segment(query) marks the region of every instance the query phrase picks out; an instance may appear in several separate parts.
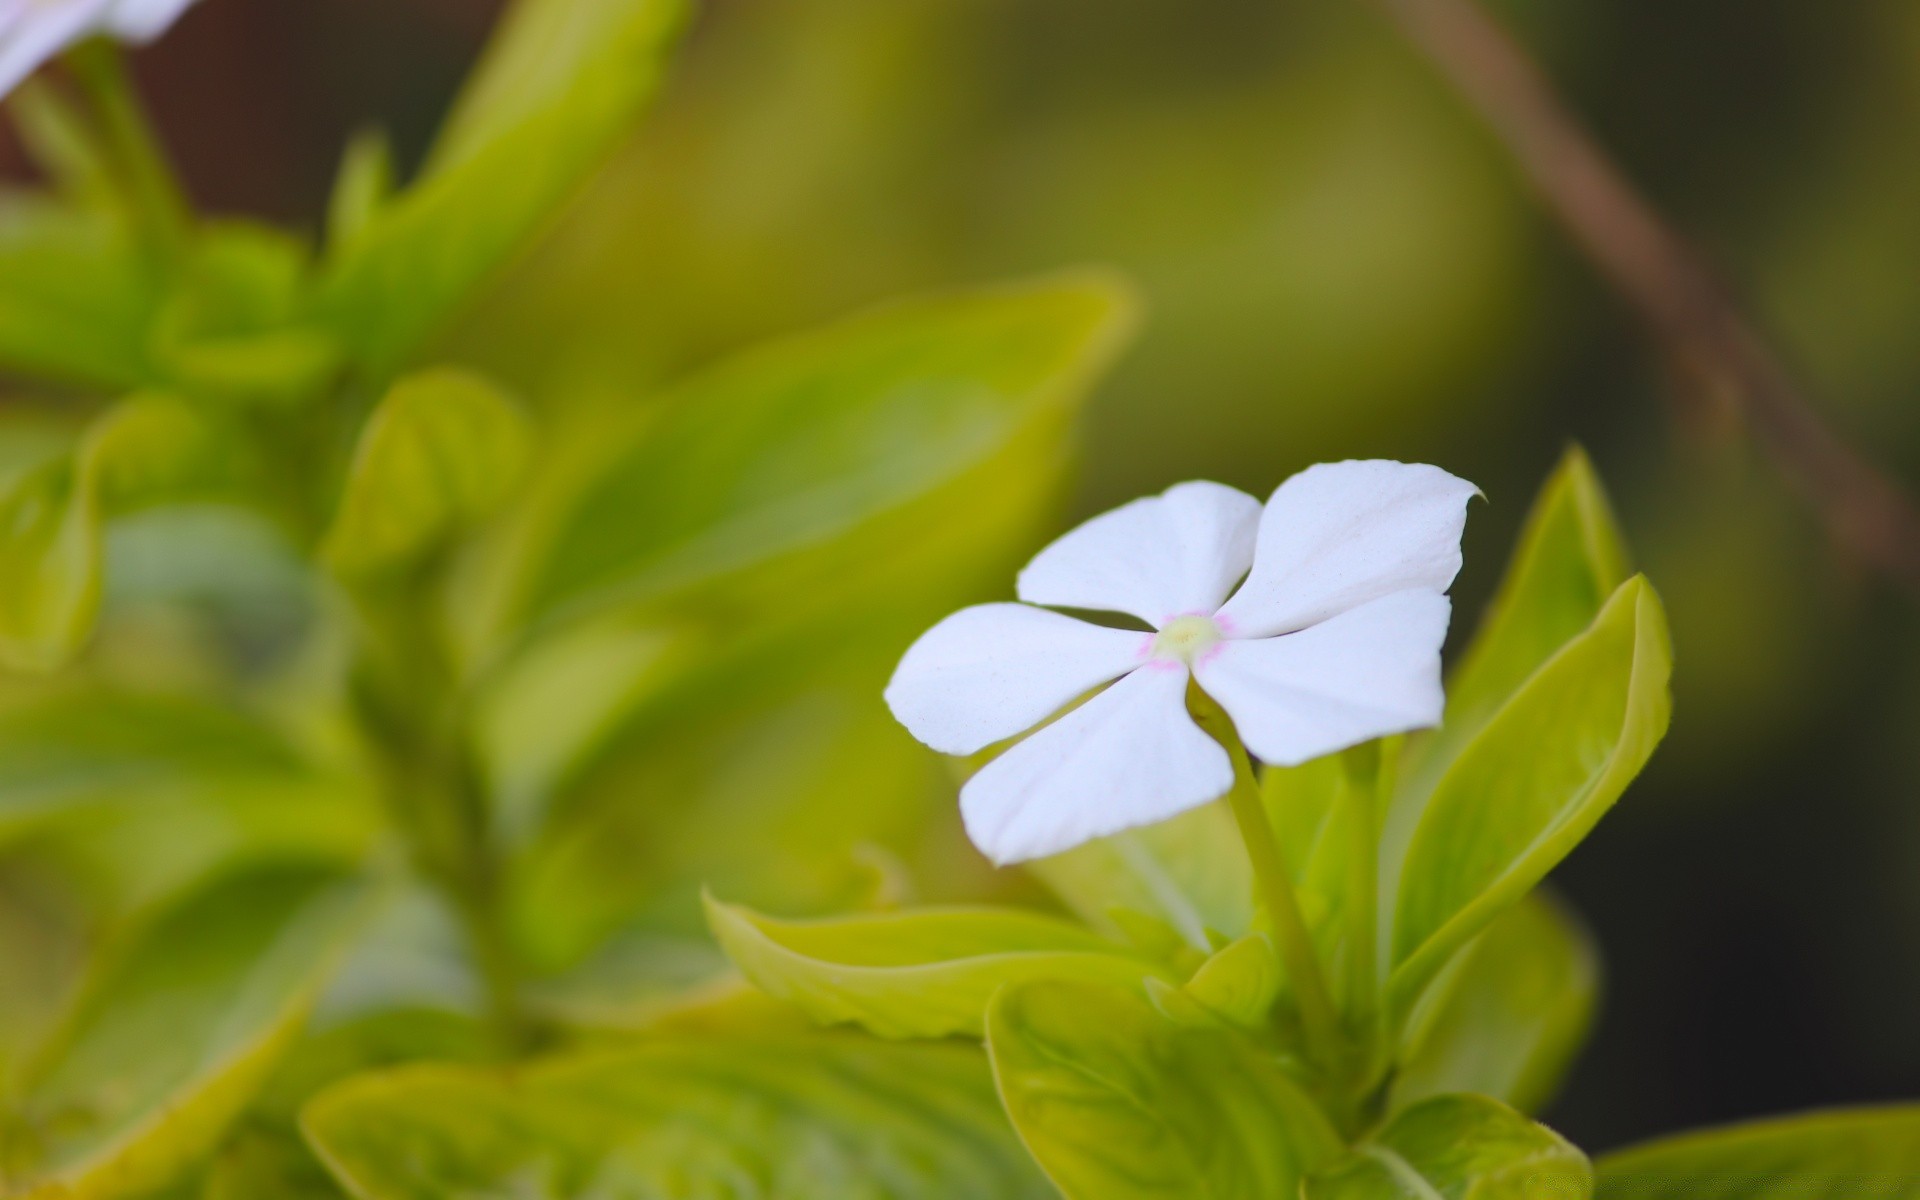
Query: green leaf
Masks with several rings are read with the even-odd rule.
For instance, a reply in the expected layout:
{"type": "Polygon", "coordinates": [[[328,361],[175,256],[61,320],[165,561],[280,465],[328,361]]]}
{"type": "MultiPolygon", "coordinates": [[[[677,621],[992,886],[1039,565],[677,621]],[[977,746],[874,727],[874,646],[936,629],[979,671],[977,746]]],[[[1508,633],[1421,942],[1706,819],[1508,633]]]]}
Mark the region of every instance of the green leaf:
{"type": "Polygon", "coordinates": [[[535,235],[625,134],[658,85],[665,58],[682,23],[685,5],[678,0],[522,0],[512,9],[448,123],[423,175],[414,185],[374,211],[335,247],[324,277],[321,306],[331,324],[376,373],[393,369],[535,235]]]}
{"type": "Polygon", "coordinates": [[[1344,1162],[1309,1179],[1301,1193],[1303,1200],[1587,1200],[1593,1193],[1593,1172],[1584,1154],[1551,1131],[1485,1096],[1438,1096],[1404,1111],[1344,1162]]]}
{"type": "MultiPolygon", "coordinates": [[[[58,885],[32,866],[16,860],[0,862],[0,1098],[13,1096],[15,1077],[24,1059],[57,1020],[84,963],[87,938],[85,917],[58,885]]],[[[0,1115],[0,1181],[4,1181],[7,1156],[4,1117],[0,1115]]]]}
{"type": "Polygon", "coordinates": [[[0,191],[0,371],[111,391],[139,387],[153,378],[147,355],[147,332],[161,298],[162,285],[123,226],[102,210],[85,211],[0,191]]]}
{"type": "Polygon", "coordinates": [[[811,333],[752,350],[676,388],[648,421],[553,513],[554,534],[531,572],[526,606],[535,615],[653,601],[727,578],[729,604],[791,605],[797,595],[820,607],[839,597],[871,597],[885,584],[916,585],[921,574],[951,572],[951,560],[968,561],[968,537],[998,508],[1031,513],[1033,490],[1052,491],[1069,418],[1130,322],[1127,294],[1105,278],[1072,277],[902,303],[811,333]],[[739,575],[758,567],[750,586],[739,575]]]}
{"type": "Polygon", "coordinates": [[[1539,1111],[1550,1099],[1591,1026],[1599,973],[1598,959],[1583,929],[1558,905],[1537,893],[1502,914],[1448,969],[1423,999],[1404,1041],[1403,1061],[1394,1083],[1393,1106],[1398,1109],[1431,1096],[1467,1092],[1489,1095],[1528,1113],[1539,1111]]]}
{"type": "MultiPolygon", "coordinates": [[[[157,812],[176,828],[174,841],[188,841],[192,826],[211,823],[229,834],[289,817],[292,809],[330,808],[346,819],[353,815],[337,784],[313,766],[275,731],[239,711],[184,695],[126,692],[89,687],[59,691],[0,709],[0,844],[54,822],[102,812],[157,812]]],[[[303,822],[301,837],[312,837],[314,829],[303,822]]]]}
{"type": "Polygon", "coordinates": [[[273,227],[231,220],[202,227],[155,317],[148,339],[148,354],[157,373],[171,386],[197,396],[244,402],[286,403],[306,399],[329,382],[341,359],[338,341],[310,317],[310,251],[304,243],[273,227]]]}
{"type": "Polygon", "coordinates": [[[463,370],[444,368],[407,375],[388,392],[364,428],[336,515],[321,552],[333,568],[344,575],[361,575],[402,564],[425,552],[457,528],[491,515],[509,498],[525,470],[534,434],[522,410],[484,378],[463,370]]]}
{"type": "Polygon", "coordinates": [[[100,517],[90,477],[79,462],[70,456],[57,459],[17,479],[0,499],[0,666],[15,670],[50,672],[71,659],[90,637],[100,602],[102,547],[100,517]]]}
{"type": "Polygon", "coordinates": [[[1534,501],[1503,578],[1459,664],[1448,681],[1446,717],[1439,729],[1412,739],[1402,779],[1385,818],[1383,857],[1390,886],[1437,783],[1463,750],[1543,665],[1587,628],[1628,575],[1626,548],[1603,488],[1586,454],[1576,446],[1569,449],[1534,501]]]}
{"type": "Polygon", "coordinates": [[[777,921],[709,898],[706,907],[712,931],[737,967],[762,990],[799,1006],[820,1023],[855,1023],[884,1038],[982,1036],[988,999],[1003,985],[1033,979],[1066,979],[1119,984],[1136,983],[1161,969],[1072,923],[1009,909],[933,909],[808,921],[777,921]]]}
{"type": "Polygon", "coordinates": [[[1465,654],[1449,682],[1446,720],[1434,746],[1442,763],[1471,740],[1544,663],[1588,627],[1629,573],[1626,548],[1603,488],[1588,457],[1577,446],[1569,450],[1536,499],[1499,588],[1465,654]]]}
{"type": "Polygon", "coordinates": [[[95,970],[63,1027],[32,1066],[6,1142],[29,1151],[31,1163],[9,1163],[8,1194],[103,1198],[140,1195],[163,1185],[210,1148],[253,1093],[297,1029],[333,963],[366,910],[369,894],[363,885],[326,870],[258,870],[221,879],[166,909],[108,954],[95,970]]]}
{"type": "Polygon", "coordinates": [[[302,1119],[310,1141],[349,1190],[365,1200],[482,1200],[489,1197],[680,1196],[735,1200],[1044,1200],[1049,1192],[1006,1127],[980,1054],[970,1046],[887,1044],[861,1038],[820,1035],[809,1037],[676,1038],[620,1051],[494,1071],[425,1066],[351,1079],[313,1100],[302,1119]]]}
{"type": "Polygon", "coordinates": [[[1280,964],[1267,934],[1251,934],[1230,944],[1202,964],[1182,990],[1214,1014],[1232,1024],[1250,1029],[1259,1028],[1267,1021],[1272,1007],[1282,988],[1283,978],[1280,964]]]}
{"type": "Polygon", "coordinates": [[[232,438],[175,397],[144,393],[120,403],[92,423],[70,451],[43,461],[10,480],[0,492],[0,664],[13,669],[44,672],[66,663],[79,652],[92,632],[101,597],[104,547],[102,524],[107,518],[163,501],[217,493],[241,480],[246,456],[232,438]]]}
{"type": "Polygon", "coordinates": [[[1400,883],[1395,919],[1390,989],[1397,1012],[1404,1013],[1443,965],[1497,915],[1532,889],[1582,840],[1646,762],[1669,724],[1671,648],[1660,599],[1642,577],[1637,576],[1620,586],[1587,631],[1561,649],[1468,745],[1440,781],[1410,846],[1400,883]]]}
{"type": "Polygon", "coordinates": [[[1117,910],[1146,914],[1176,929],[1192,948],[1210,950],[1209,929],[1233,938],[1251,929],[1253,915],[1251,867],[1231,817],[1223,805],[1208,805],[1154,826],[1128,831],[1026,865],[1065,905],[1094,926],[1116,933],[1126,932],[1113,919],[1117,910]]]}
{"type": "Polygon", "coordinates": [[[349,144],[329,201],[327,227],[329,240],[334,244],[348,243],[358,238],[392,197],[396,187],[395,169],[391,144],[384,134],[373,132],[356,136],[349,144]]]}
{"type": "Polygon", "coordinates": [[[1798,1200],[1804,1196],[1830,1200],[1913,1200],[1920,1195],[1920,1106],[1829,1111],[1768,1120],[1684,1134],[1609,1154],[1598,1161],[1597,1200],[1798,1200]]]}
{"type": "Polygon", "coordinates": [[[988,1044],[1003,1101],[1024,1142],[1068,1200],[1110,1200],[1114,1197],[1231,1200],[1264,1200],[1295,1195],[1301,1175],[1325,1164],[1339,1152],[1340,1141],[1318,1110],[1273,1060],[1229,1028],[1176,1024],[1136,992],[1076,983],[1041,981],[1010,987],[997,995],[988,1013],[988,1044]]]}

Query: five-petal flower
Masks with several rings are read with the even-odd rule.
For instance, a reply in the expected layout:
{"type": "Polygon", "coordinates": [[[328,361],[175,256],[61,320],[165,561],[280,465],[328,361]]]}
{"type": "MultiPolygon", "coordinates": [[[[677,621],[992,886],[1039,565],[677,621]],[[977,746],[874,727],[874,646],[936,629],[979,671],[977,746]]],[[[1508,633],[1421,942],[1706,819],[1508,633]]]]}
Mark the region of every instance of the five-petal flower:
{"type": "Polygon", "coordinates": [[[98,34],[138,43],[151,41],[166,31],[195,0],[0,0],[0,98],[5,96],[42,65],[72,45],[98,34]]]}
{"type": "Polygon", "coordinates": [[[1159,821],[1226,794],[1234,781],[1230,757],[1187,713],[1189,678],[1226,711],[1251,755],[1270,764],[1293,765],[1381,736],[1438,724],[1443,706],[1439,655],[1451,612],[1446,590],[1459,570],[1466,504],[1478,489],[1436,467],[1385,461],[1355,461],[1315,466],[1285,481],[1266,505],[1224,484],[1191,481],[1094,518],[1042,550],[1018,577],[1018,602],[965,608],[932,628],[907,651],[885,693],[894,714],[919,740],[946,754],[969,755],[1035,727],[1091,689],[1109,685],[986,764],[961,790],[962,812],[970,838],[994,861],[1005,864],[1043,856],[1128,828],[1159,821]],[[1147,622],[1152,633],[1097,625],[1040,606],[1122,613],[1147,622]]]}

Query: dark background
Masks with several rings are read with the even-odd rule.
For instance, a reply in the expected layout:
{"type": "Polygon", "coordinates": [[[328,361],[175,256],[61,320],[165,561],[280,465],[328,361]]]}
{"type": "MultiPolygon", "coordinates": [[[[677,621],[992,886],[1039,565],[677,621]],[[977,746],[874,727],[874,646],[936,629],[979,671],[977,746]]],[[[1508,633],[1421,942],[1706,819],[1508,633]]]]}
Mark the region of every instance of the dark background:
{"type": "MultiPolygon", "coordinates": [[[[1568,440],[1586,443],[1612,487],[1637,554],[1672,608],[1678,656],[1674,731],[1650,771],[1558,877],[1603,946],[1609,978],[1599,1032],[1551,1119],[1590,1150],[1686,1125],[1920,1092],[1920,650],[1914,606],[1827,544],[1816,522],[1734,427],[1688,418],[1657,352],[1533,204],[1501,154],[1424,64],[1350,0],[716,0],[708,6],[654,120],[540,253],[450,346],[532,387],[588,369],[635,388],[738,343],[902,290],[1106,261],[1141,281],[1151,308],[1147,332],[1095,405],[1077,508],[1082,514],[1195,475],[1265,491],[1307,462],[1362,454],[1435,461],[1484,485],[1459,592],[1469,614],[1490,590],[1530,494],[1568,440]]],[[[1920,476],[1920,10],[1908,0],[1510,0],[1500,7],[1624,165],[1734,280],[1835,423],[1901,477],[1920,476]]],[[[316,224],[342,143],[377,122],[415,159],[492,21],[490,0],[206,0],[138,69],[198,197],[219,211],[316,224]]],[[[0,141],[0,171],[21,172],[13,146],[0,141]]]]}

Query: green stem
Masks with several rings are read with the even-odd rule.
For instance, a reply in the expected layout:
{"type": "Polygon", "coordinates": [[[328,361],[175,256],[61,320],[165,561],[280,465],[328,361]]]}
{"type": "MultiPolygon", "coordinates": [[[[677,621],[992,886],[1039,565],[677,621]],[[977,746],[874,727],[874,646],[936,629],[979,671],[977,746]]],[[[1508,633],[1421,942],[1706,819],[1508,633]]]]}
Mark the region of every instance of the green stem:
{"type": "Polygon", "coordinates": [[[75,48],[67,57],[69,68],[92,107],[113,166],[133,203],[136,217],[151,245],[160,253],[171,257],[185,243],[193,209],[134,87],[118,44],[109,39],[95,38],[75,48]]]}
{"type": "Polygon", "coordinates": [[[1263,906],[1268,912],[1275,941],[1285,970],[1292,982],[1308,1047],[1321,1066],[1337,1069],[1341,1056],[1342,1039],[1337,1013],[1277,838],[1252,772],[1250,759],[1230,719],[1211,698],[1196,689],[1190,693],[1190,706],[1198,722],[1230,753],[1236,778],[1227,798],[1250,858],[1263,906]]]}
{"type": "Polygon", "coordinates": [[[1378,798],[1380,794],[1382,753],[1378,743],[1370,743],[1348,751],[1342,756],[1347,781],[1340,802],[1350,807],[1344,818],[1359,825],[1361,836],[1348,837],[1347,890],[1350,998],[1354,1008],[1354,1025],[1364,1038],[1372,1038],[1371,1026],[1377,1013],[1378,961],[1378,866],[1379,844],[1378,798]]]}
{"type": "Polygon", "coordinates": [[[384,793],[395,824],[407,841],[420,874],[441,891],[460,921],[484,990],[489,1019],[503,1052],[514,1053],[526,1048],[529,1031],[521,996],[521,968],[509,937],[501,899],[501,855],[484,786],[467,750],[464,735],[471,723],[428,605],[424,577],[346,586],[360,620],[361,655],[353,680],[355,711],[384,776],[384,793]]]}

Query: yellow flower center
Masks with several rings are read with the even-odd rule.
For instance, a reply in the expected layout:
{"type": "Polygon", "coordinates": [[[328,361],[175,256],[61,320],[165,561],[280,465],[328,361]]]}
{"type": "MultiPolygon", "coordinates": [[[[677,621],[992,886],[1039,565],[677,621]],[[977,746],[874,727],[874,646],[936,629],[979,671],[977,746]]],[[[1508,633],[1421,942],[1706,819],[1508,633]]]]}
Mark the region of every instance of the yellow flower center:
{"type": "Polygon", "coordinates": [[[1203,654],[1221,641],[1221,633],[1216,623],[1209,616],[1187,615],[1173,619],[1154,637],[1153,656],[1158,659],[1181,661],[1191,665],[1203,654]]]}

